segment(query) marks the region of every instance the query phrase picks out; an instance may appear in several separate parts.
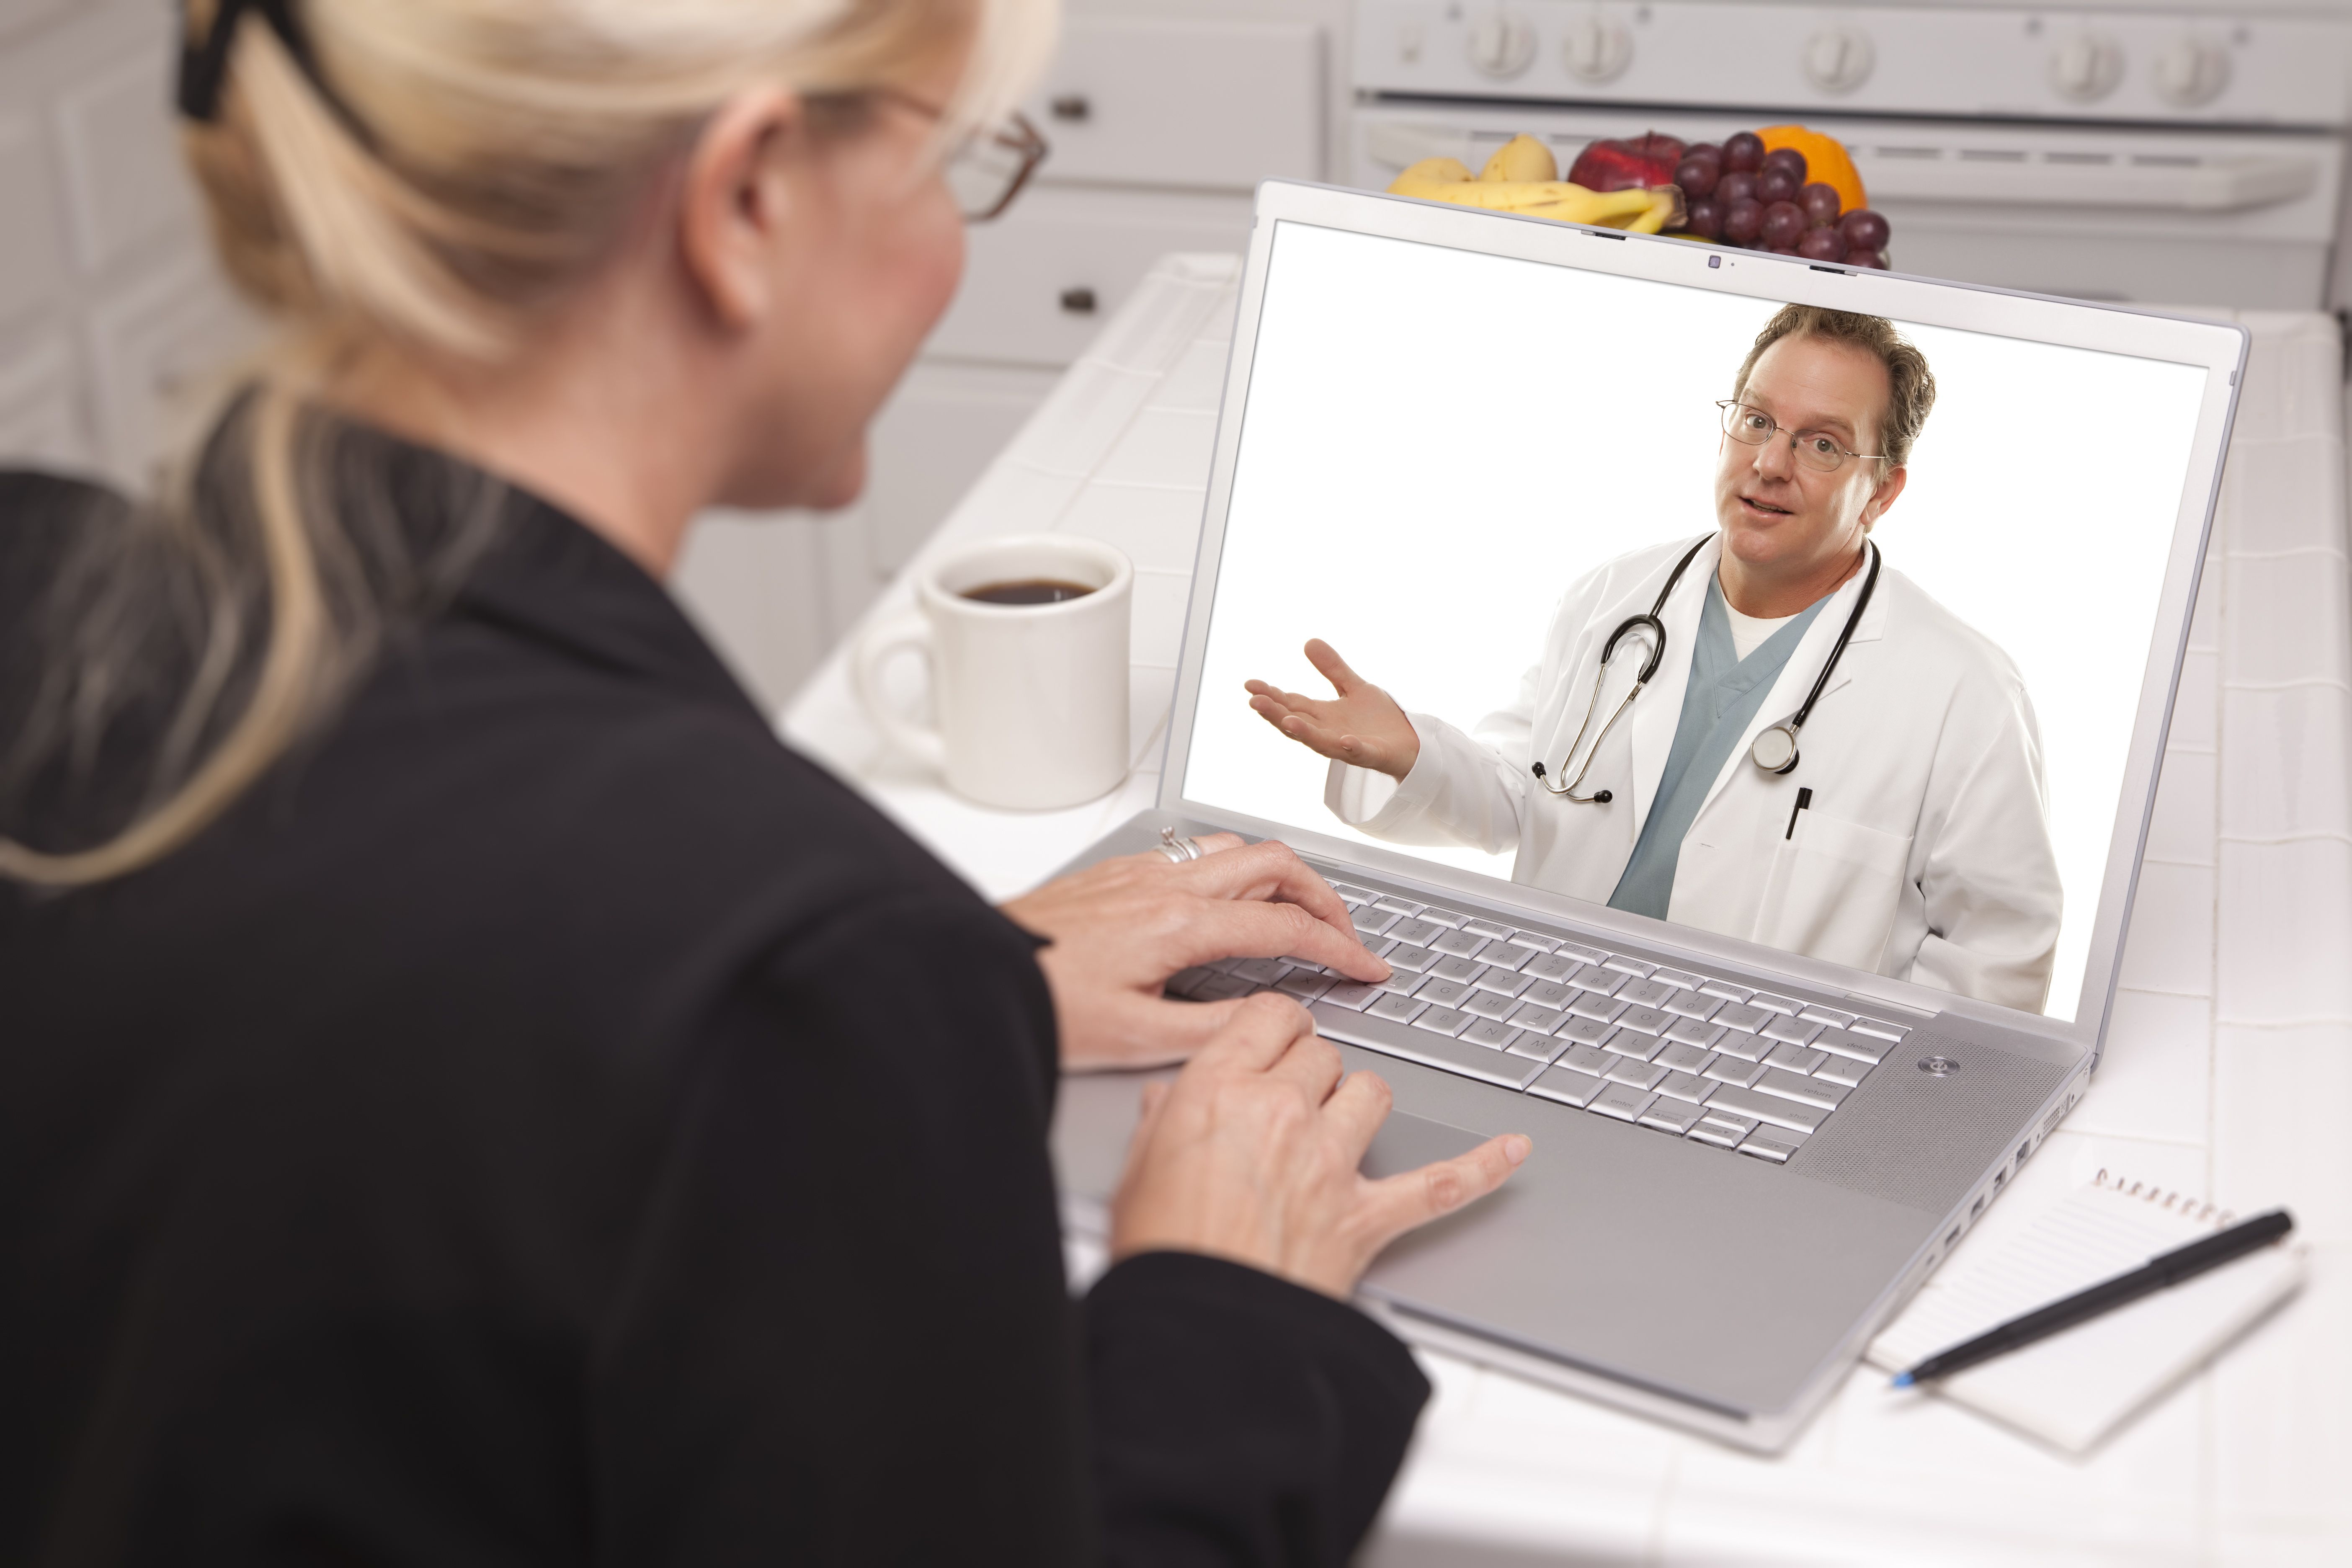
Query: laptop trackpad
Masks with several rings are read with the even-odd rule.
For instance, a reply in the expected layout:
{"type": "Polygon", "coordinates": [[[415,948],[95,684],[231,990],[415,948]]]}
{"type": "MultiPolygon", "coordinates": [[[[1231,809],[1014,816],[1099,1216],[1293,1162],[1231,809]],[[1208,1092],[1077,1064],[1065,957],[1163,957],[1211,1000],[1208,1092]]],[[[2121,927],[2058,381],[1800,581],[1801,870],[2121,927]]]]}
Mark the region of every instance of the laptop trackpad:
{"type": "Polygon", "coordinates": [[[1486,1142],[1486,1136],[1402,1111],[1392,1111],[1370,1145],[1360,1168],[1366,1176],[1378,1179],[1405,1173],[1434,1162],[1448,1160],[1486,1142]]]}

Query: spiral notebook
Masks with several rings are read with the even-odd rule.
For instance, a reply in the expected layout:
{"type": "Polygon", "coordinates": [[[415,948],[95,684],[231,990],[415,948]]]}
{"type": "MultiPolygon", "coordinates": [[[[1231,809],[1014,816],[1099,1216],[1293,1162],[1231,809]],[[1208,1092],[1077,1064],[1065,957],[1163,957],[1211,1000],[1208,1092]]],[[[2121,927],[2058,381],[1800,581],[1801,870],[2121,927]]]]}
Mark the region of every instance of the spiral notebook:
{"type": "MultiPolygon", "coordinates": [[[[2273,1310],[2299,1287],[2304,1274],[2304,1251],[2293,1241],[2272,1247],[1904,1396],[1950,1399],[2070,1454],[2087,1452],[2273,1310]]],[[[2130,1269],[2234,1222],[2238,1216],[2174,1192],[2102,1172],[1996,1251],[1965,1260],[1936,1276],[1870,1346],[1864,1360],[1891,1374],[2027,1311],[2130,1269]]]]}

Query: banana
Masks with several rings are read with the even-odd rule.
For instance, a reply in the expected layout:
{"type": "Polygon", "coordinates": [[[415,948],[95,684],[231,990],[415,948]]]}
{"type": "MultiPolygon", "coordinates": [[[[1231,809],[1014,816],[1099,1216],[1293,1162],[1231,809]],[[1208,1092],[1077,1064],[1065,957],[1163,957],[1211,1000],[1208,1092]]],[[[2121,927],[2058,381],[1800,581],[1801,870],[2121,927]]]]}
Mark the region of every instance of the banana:
{"type": "Polygon", "coordinates": [[[1470,170],[1457,160],[1448,157],[1433,157],[1418,162],[1402,172],[1389,188],[1389,193],[1428,199],[1427,187],[1469,183],[1474,177],[1470,170]]]}
{"type": "Polygon", "coordinates": [[[1626,226],[1630,232],[1656,235],[1671,224],[1678,225],[1685,221],[1687,216],[1680,188],[1675,184],[1651,188],[1643,194],[1650,198],[1648,209],[1626,226]]]}
{"type": "Polygon", "coordinates": [[[1547,143],[1522,132],[1497,151],[1486,163],[1478,177],[1483,182],[1501,183],[1553,182],[1559,180],[1559,163],[1547,143]]]}
{"type": "Polygon", "coordinates": [[[1474,179],[1465,165],[1451,158],[1426,159],[1403,171],[1390,187],[1390,194],[1580,224],[1652,234],[1685,218],[1680,190],[1673,186],[1601,193],[1557,179],[1508,179],[1496,177],[1497,170],[1510,168],[1504,156],[1524,142],[1528,148],[1513,154],[1522,170],[1539,153],[1549,163],[1549,148],[1524,135],[1497,153],[1484,175],[1474,179]]]}
{"type": "MultiPolygon", "coordinates": [[[[1565,182],[1476,182],[1433,187],[1413,194],[1437,200],[1501,211],[1513,211],[1531,205],[1569,202],[1614,201],[1627,193],[1614,193],[1606,198],[1578,185],[1565,182]]],[[[1646,205],[1646,193],[1629,193],[1638,198],[1628,210],[1638,210],[1646,205]]]]}

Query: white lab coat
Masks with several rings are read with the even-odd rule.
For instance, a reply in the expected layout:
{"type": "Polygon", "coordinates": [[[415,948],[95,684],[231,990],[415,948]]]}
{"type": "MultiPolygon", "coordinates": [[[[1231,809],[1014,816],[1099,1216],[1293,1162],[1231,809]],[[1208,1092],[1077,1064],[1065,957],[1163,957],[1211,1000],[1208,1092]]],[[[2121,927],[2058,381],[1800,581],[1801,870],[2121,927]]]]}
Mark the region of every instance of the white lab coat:
{"type": "MultiPolygon", "coordinates": [[[[1768,775],[1749,760],[1753,736],[1801,707],[1859,595],[1866,573],[1858,572],[1823,605],[1721,771],[1681,847],[1667,917],[1674,921],[2030,1011],[2042,1008],[2050,980],[2062,907],[2036,721],[2020,677],[2005,654],[1888,565],[1840,664],[1801,734],[1801,761],[1789,775],[1768,775]],[[1808,809],[1795,811],[1799,788],[1813,790],[1808,809]]],[[[1678,724],[1717,541],[1702,548],[1662,611],[1669,647],[1654,676],[1600,749],[1578,792],[1613,791],[1609,805],[1578,804],[1549,795],[1529,773],[1539,758],[1555,784],[1573,775],[1562,761],[1585,711],[1603,641],[1624,618],[1647,610],[1688,539],[1633,552],[1597,569],[1568,592],[1515,706],[1488,717],[1472,736],[1433,717],[1412,713],[1422,751],[1404,781],[1333,763],[1325,801],[1344,822],[1396,843],[1470,843],[1495,854],[1516,847],[1514,880],[1600,903],[1611,898],[1654,800],[1678,724]]],[[[1622,645],[1593,720],[1596,730],[1632,684],[1643,662],[1636,635],[1622,645]]]]}

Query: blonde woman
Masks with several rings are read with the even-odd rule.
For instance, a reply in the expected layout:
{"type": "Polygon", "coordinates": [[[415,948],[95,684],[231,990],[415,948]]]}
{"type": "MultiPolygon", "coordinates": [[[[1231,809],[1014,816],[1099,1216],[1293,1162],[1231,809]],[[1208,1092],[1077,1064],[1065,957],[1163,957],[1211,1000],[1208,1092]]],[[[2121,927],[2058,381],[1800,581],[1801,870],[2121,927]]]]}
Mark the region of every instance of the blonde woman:
{"type": "Polygon", "coordinates": [[[1426,1391],[1409,1356],[1343,1298],[1385,1241],[1494,1187],[1527,1151],[1517,1138],[1380,1184],[1355,1169],[1387,1102],[1282,1001],[1198,1006],[1160,1000],[1165,976],[1220,953],[1292,953],[1378,978],[1331,892],[1278,846],[1112,864],[994,911],[859,801],[782,747],[658,585],[701,508],[841,504],[860,489],[864,428],[956,287],[963,219],[1001,210],[1042,148],[1007,110],[1051,41],[1045,0],[197,0],[182,91],[190,151],[228,269],[287,328],[282,350],[219,424],[177,501],[150,510],[33,475],[0,482],[0,1560],[30,1563],[1344,1562],[1370,1523],[1426,1391]],[[1045,1136],[1057,1070],[1190,1058],[1147,1110],[1115,1214],[1114,1266],[1076,1314],[1066,1295],[1045,1136]]]}

